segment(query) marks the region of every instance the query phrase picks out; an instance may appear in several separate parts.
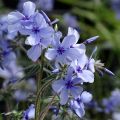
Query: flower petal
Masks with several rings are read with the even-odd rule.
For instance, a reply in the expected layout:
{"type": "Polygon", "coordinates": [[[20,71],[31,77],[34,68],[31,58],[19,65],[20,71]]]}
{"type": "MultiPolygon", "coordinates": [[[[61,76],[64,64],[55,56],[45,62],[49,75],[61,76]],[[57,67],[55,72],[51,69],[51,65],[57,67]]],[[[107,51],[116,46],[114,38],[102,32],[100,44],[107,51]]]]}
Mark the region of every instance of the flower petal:
{"type": "Polygon", "coordinates": [[[70,90],[71,94],[75,99],[80,95],[83,90],[83,88],[79,86],[74,86],[76,87],[72,87],[70,90]]]}
{"type": "Polygon", "coordinates": [[[36,45],[32,47],[27,51],[28,58],[29,57],[32,61],[36,62],[34,61],[37,61],[41,54],[42,50],[40,49],[42,49],[40,45],[36,45]]]}
{"type": "Polygon", "coordinates": [[[88,64],[88,68],[94,73],[95,72],[94,63],[95,65],[95,60],[94,59],[90,59],[92,60],[88,61],[89,63],[88,64]]]}
{"type": "Polygon", "coordinates": [[[30,1],[26,2],[23,4],[23,13],[26,14],[24,15],[29,17],[34,14],[36,7],[34,3],[30,1]]]}
{"type": "Polygon", "coordinates": [[[80,55],[79,49],[75,48],[70,48],[70,49],[66,51],[66,53],[68,57],[68,59],[72,60],[71,61],[75,60],[79,58],[81,54],[80,55]]]}
{"type": "Polygon", "coordinates": [[[80,37],[78,32],[76,32],[78,31],[73,28],[69,27],[68,30],[68,35],[74,35],[75,37],[75,42],[76,40],[75,45],[79,39],[79,37],[80,37]]]}
{"type": "Polygon", "coordinates": [[[67,36],[63,39],[62,46],[65,48],[73,47],[71,46],[73,45],[76,43],[75,36],[74,35],[70,35],[68,36],[67,36]]]}
{"type": "Polygon", "coordinates": [[[38,13],[37,13],[34,19],[34,20],[38,27],[39,25],[40,28],[44,28],[48,26],[48,25],[45,20],[45,19],[42,14],[38,13]]]}
{"type": "Polygon", "coordinates": [[[68,99],[68,90],[65,88],[63,88],[60,94],[60,103],[61,105],[65,105],[67,103],[68,99]]]}
{"type": "Polygon", "coordinates": [[[62,89],[64,86],[64,81],[62,80],[58,80],[54,82],[53,81],[52,87],[55,92],[59,93],[62,89]]]}
{"type": "Polygon", "coordinates": [[[84,104],[82,103],[81,102],[80,107],[79,109],[75,109],[75,113],[81,118],[85,115],[84,104]]]}
{"type": "Polygon", "coordinates": [[[47,27],[40,29],[40,37],[45,38],[53,39],[52,38],[54,34],[54,31],[52,27],[47,27]]]}
{"type": "Polygon", "coordinates": [[[35,35],[31,35],[28,37],[27,38],[25,42],[25,44],[33,46],[38,44],[40,42],[37,40],[37,36],[35,35]]]}
{"type": "Polygon", "coordinates": [[[86,82],[93,83],[94,81],[94,75],[91,71],[87,70],[83,70],[82,73],[78,73],[78,77],[79,77],[84,81],[82,82],[86,82]]]}
{"type": "Polygon", "coordinates": [[[48,60],[54,60],[56,56],[56,50],[51,48],[49,48],[45,55],[48,60]]]}
{"type": "Polygon", "coordinates": [[[9,14],[8,15],[8,23],[13,24],[17,23],[18,21],[19,23],[19,19],[20,20],[24,17],[21,13],[17,11],[18,12],[12,12],[9,14]]]}
{"type": "Polygon", "coordinates": [[[90,92],[85,91],[83,93],[82,91],[81,98],[82,102],[87,103],[91,101],[92,99],[92,94],[88,93],[90,92]]]}

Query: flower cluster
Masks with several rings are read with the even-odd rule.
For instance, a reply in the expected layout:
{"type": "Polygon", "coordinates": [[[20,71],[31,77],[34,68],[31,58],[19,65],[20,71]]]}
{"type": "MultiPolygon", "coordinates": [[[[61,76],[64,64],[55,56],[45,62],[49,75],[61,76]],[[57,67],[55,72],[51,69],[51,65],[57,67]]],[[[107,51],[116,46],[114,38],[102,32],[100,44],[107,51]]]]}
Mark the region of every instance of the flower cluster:
{"type": "MultiPolygon", "coordinates": [[[[25,43],[26,48],[21,47],[23,48],[26,53],[29,59],[30,59],[34,62],[39,62],[37,61],[41,60],[43,56],[45,60],[53,65],[52,68],[52,74],[58,75],[58,79],[52,82],[52,87],[54,91],[57,95],[59,99],[60,106],[64,107],[63,108],[67,106],[72,111],[81,118],[85,115],[84,104],[85,104],[90,102],[92,98],[92,95],[84,89],[84,84],[87,83],[93,83],[94,81],[94,74],[96,69],[99,73],[99,71],[103,71],[106,72],[111,75],[115,75],[112,72],[105,68],[104,69],[104,64],[100,62],[100,60],[95,61],[93,58],[94,53],[96,52],[96,47],[92,52],[91,56],[87,56],[86,51],[86,45],[96,40],[99,36],[95,36],[86,40],[82,43],[78,43],[80,36],[77,30],[71,27],[68,28],[68,32],[66,36],[64,37],[63,38],[62,32],[55,28],[54,30],[54,25],[56,22],[56,20],[51,22],[51,21],[48,17],[43,11],[39,12],[36,8],[36,5],[32,2],[28,1],[23,4],[23,10],[22,12],[16,11],[9,13],[7,17],[7,23],[3,23],[8,25],[7,26],[7,30],[3,28],[1,33],[7,31],[7,35],[9,39],[15,39],[10,41],[17,43],[21,42],[17,39],[20,36],[24,38],[25,38],[24,45],[25,43]],[[25,49],[28,48],[27,50],[25,49]]],[[[1,50],[1,54],[3,55],[2,65],[6,59],[7,59],[8,62],[9,55],[14,54],[14,53],[11,48],[7,46],[7,41],[3,42],[4,41],[0,41],[1,42],[0,46],[1,50]],[[4,58],[7,56],[8,58],[4,58]]],[[[32,106],[25,112],[24,119],[29,119],[30,116],[35,116],[30,114],[35,112],[35,110],[34,106],[32,106]]],[[[14,95],[14,97],[18,98],[18,97],[21,93],[21,91],[17,91],[14,95]]],[[[20,99],[25,99],[26,94],[20,99]]],[[[17,58],[12,58],[15,59],[17,58]]]]}

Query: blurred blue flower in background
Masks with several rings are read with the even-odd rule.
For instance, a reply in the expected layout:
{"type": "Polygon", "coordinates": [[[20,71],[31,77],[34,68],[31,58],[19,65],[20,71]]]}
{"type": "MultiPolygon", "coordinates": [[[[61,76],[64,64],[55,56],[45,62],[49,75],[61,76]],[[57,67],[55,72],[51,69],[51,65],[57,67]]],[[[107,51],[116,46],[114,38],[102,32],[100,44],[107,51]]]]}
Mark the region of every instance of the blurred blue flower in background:
{"type": "Polygon", "coordinates": [[[116,90],[112,91],[111,96],[108,98],[103,99],[103,105],[105,109],[104,109],[106,113],[114,112],[119,110],[120,108],[120,90],[118,89],[114,89],[116,90]]]}
{"type": "Polygon", "coordinates": [[[115,12],[116,16],[116,18],[120,20],[120,0],[111,0],[111,4],[112,8],[115,12]]]}

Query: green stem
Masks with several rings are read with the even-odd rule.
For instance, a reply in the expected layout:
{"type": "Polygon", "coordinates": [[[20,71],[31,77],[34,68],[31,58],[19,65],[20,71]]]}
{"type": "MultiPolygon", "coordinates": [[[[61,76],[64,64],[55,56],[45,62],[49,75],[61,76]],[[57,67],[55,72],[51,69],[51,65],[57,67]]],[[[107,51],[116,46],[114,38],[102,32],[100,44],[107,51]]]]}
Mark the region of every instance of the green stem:
{"type": "Polygon", "coordinates": [[[54,100],[56,96],[57,95],[54,95],[51,101],[44,110],[44,112],[40,115],[39,119],[40,118],[39,120],[44,120],[44,119],[48,112],[50,107],[54,102],[54,100]]]}
{"type": "MultiPolygon", "coordinates": [[[[44,61],[43,60],[43,56],[41,56],[41,63],[40,72],[36,75],[37,77],[36,76],[37,80],[37,95],[39,91],[39,90],[41,87],[41,81],[42,83],[41,79],[42,81],[43,72],[43,68],[44,64],[43,66],[44,61]]],[[[35,120],[39,120],[40,109],[40,105],[41,101],[40,99],[36,97],[36,100],[35,107],[36,105],[35,110],[35,120]]]]}

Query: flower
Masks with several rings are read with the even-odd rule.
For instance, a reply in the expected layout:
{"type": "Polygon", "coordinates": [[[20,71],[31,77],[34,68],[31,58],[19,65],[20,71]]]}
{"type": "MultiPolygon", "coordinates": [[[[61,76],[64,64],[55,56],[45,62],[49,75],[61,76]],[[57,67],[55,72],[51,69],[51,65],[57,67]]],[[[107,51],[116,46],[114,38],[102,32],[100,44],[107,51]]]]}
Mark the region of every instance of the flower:
{"type": "Polygon", "coordinates": [[[111,0],[111,6],[115,13],[116,15],[116,17],[119,21],[120,19],[120,6],[119,8],[120,4],[120,0],[111,0]]]}
{"type": "Polygon", "coordinates": [[[116,90],[112,91],[111,96],[108,98],[104,98],[102,102],[102,103],[104,107],[104,111],[107,113],[113,112],[118,110],[120,107],[120,90],[118,89],[114,89],[116,90]]]}
{"type": "Polygon", "coordinates": [[[70,101],[70,107],[75,113],[75,114],[79,116],[80,118],[84,116],[85,112],[84,107],[84,103],[89,103],[92,99],[92,95],[88,92],[84,91],[85,92],[81,92],[83,93],[79,96],[77,96],[79,97],[75,99],[70,101]]]}
{"type": "Polygon", "coordinates": [[[26,27],[24,26],[29,26],[32,22],[33,24],[33,19],[35,15],[35,12],[36,6],[33,2],[27,1],[29,2],[25,2],[23,5],[23,12],[21,13],[18,11],[9,13],[8,16],[8,21],[9,25],[8,26],[8,31],[11,33],[20,31],[18,32],[20,32],[22,28],[26,27]]]}
{"type": "Polygon", "coordinates": [[[52,10],[54,6],[53,7],[54,3],[54,0],[39,0],[39,2],[40,8],[46,11],[51,11],[52,10]]]}
{"type": "Polygon", "coordinates": [[[8,40],[5,40],[2,38],[1,37],[0,44],[1,54],[0,52],[2,59],[1,57],[2,61],[2,66],[5,67],[9,66],[9,65],[12,61],[16,60],[16,56],[12,49],[12,48],[9,47],[10,45],[8,40]]]}
{"type": "Polygon", "coordinates": [[[89,44],[93,42],[98,38],[99,38],[99,36],[96,36],[92,37],[88,39],[83,42],[85,44],[89,44]]]}
{"type": "Polygon", "coordinates": [[[76,73],[78,78],[80,78],[83,82],[87,82],[92,83],[94,82],[94,75],[90,70],[86,69],[87,60],[88,60],[86,56],[87,55],[85,55],[81,56],[78,60],[76,60],[71,63],[71,67],[73,68],[75,73],[76,73]]]}
{"type": "Polygon", "coordinates": [[[27,37],[27,40],[24,42],[28,45],[31,45],[32,46],[27,52],[28,57],[34,61],[38,61],[37,60],[40,56],[42,52],[43,49],[48,47],[51,43],[51,42],[53,39],[54,32],[53,28],[48,25],[45,20],[43,16],[41,15],[43,14],[37,13],[34,19],[34,24],[30,27],[32,28],[25,30],[27,29],[23,30],[22,31],[22,32],[30,36],[27,37]]]}
{"type": "Polygon", "coordinates": [[[31,104],[27,110],[25,112],[24,110],[23,119],[21,120],[28,120],[36,118],[35,117],[35,108],[34,104],[31,104]]]}
{"type": "Polygon", "coordinates": [[[72,75],[73,71],[70,70],[72,69],[69,69],[66,76],[65,75],[65,79],[61,79],[54,82],[53,82],[52,86],[53,90],[57,93],[60,93],[60,103],[61,105],[65,105],[66,104],[68,100],[70,95],[72,95],[73,98],[77,98],[81,93],[83,89],[80,85],[79,87],[78,84],[80,84],[80,79],[76,78],[73,78],[72,75]]]}
{"type": "Polygon", "coordinates": [[[68,13],[65,13],[63,16],[65,24],[68,26],[75,28],[78,28],[78,24],[77,19],[76,17],[68,13]]]}
{"type": "Polygon", "coordinates": [[[55,35],[55,39],[52,45],[52,48],[48,48],[48,49],[45,55],[48,60],[55,60],[56,63],[67,64],[72,61],[80,57],[83,52],[84,54],[85,49],[84,51],[83,45],[75,44],[77,43],[79,39],[79,35],[77,31],[74,29],[69,27],[68,31],[68,35],[65,37],[64,38],[62,42],[60,42],[60,38],[63,36],[60,34],[60,32],[55,35]]]}

